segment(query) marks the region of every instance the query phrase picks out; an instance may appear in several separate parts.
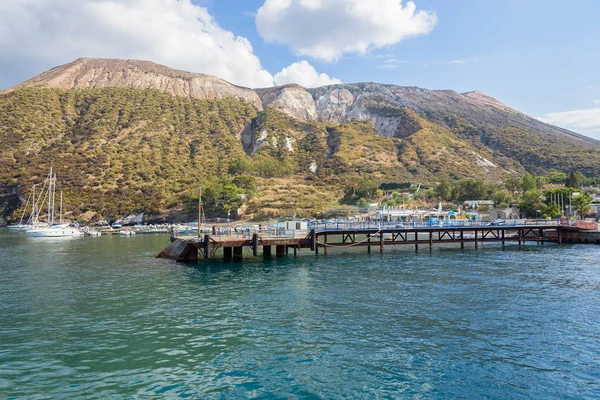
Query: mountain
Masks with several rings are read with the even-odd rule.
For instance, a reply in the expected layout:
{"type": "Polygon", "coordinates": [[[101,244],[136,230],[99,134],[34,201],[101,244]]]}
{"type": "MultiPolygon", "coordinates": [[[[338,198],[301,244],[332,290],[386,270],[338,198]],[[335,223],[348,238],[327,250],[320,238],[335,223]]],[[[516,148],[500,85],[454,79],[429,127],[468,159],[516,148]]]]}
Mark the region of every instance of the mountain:
{"type": "Polygon", "coordinates": [[[218,99],[232,97],[246,100],[258,109],[262,110],[262,104],[256,93],[252,90],[234,85],[224,80],[213,76],[177,70],[148,61],[132,60],[110,59],[80,58],[71,63],[54,68],[31,79],[6,90],[0,93],[5,93],[24,88],[57,88],[65,90],[114,87],[144,89],[155,89],[176,96],[194,99],[218,99]]]}
{"type": "Polygon", "coordinates": [[[339,202],[348,191],[367,179],[382,184],[421,182],[432,184],[442,178],[479,178],[494,182],[512,175],[578,170],[588,175],[600,174],[600,142],[538,121],[480,92],[459,93],[372,83],[345,84],[309,89],[296,85],[251,90],[211,76],[180,71],[146,61],[128,60],[81,59],[51,70],[0,93],[0,192],[5,194],[0,205],[0,216],[7,218],[18,213],[17,203],[33,184],[41,180],[53,164],[65,192],[66,208],[81,220],[115,218],[135,211],[159,218],[193,211],[199,185],[203,185],[206,208],[213,215],[225,215],[228,210],[258,217],[316,214],[339,202]]]}
{"type": "Polygon", "coordinates": [[[539,121],[505,105],[495,99],[480,92],[459,93],[448,90],[430,90],[414,87],[404,87],[371,83],[327,86],[313,89],[304,89],[296,85],[261,90],[257,91],[265,107],[273,107],[279,109],[292,117],[329,123],[342,123],[354,120],[371,120],[380,136],[408,138],[418,130],[417,125],[412,124],[405,114],[408,109],[421,118],[451,131],[463,140],[467,140],[476,147],[485,146],[499,155],[514,158],[531,172],[541,173],[549,169],[584,168],[588,174],[595,174],[598,170],[584,158],[594,156],[600,147],[600,141],[560,128],[539,121]]]}

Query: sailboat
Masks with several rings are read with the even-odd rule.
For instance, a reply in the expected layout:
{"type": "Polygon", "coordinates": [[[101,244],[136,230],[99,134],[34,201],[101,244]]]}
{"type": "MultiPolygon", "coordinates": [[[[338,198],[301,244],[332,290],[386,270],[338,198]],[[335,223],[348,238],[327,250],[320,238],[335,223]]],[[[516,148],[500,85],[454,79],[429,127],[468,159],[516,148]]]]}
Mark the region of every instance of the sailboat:
{"type": "Polygon", "coordinates": [[[31,201],[31,207],[32,211],[29,218],[31,219],[31,215],[35,215],[35,191],[36,185],[34,184],[32,188],[32,192],[30,196],[28,196],[25,207],[23,210],[21,218],[19,224],[11,225],[7,226],[7,229],[13,231],[24,231],[31,226],[27,220],[25,224],[23,222],[26,212],[29,207],[31,201]]]}
{"type": "MultiPolygon", "coordinates": [[[[48,187],[44,200],[48,198],[48,209],[47,213],[48,219],[48,223],[47,227],[36,227],[26,230],[27,234],[34,237],[77,237],[85,235],[81,230],[69,227],[69,224],[64,224],[62,220],[62,201],[63,203],[62,190],[60,193],[60,202],[59,223],[54,225],[55,211],[56,181],[57,177],[53,173],[51,167],[49,176],[48,187]]],[[[39,214],[41,211],[41,204],[34,219],[36,223],[39,219],[39,214]]]]}

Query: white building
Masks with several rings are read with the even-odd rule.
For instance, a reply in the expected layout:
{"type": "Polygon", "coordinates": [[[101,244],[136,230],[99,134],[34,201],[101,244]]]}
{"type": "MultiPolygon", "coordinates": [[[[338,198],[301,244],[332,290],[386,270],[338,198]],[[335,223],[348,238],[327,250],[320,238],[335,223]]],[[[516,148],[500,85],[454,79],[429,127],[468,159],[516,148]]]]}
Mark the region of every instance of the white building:
{"type": "Polygon", "coordinates": [[[423,210],[415,209],[417,210],[397,209],[380,209],[377,210],[373,219],[379,221],[399,221],[420,220],[432,217],[440,219],[446,219],[449,213],[445,212],[423,210]]]}
{"type": "Polygon", "coordinates": [[[493,207],[494,205],[494,201],[492,200],[468,200],[463,203],[465,207],[476,208],[478,208],[482,206],[493,207]]]}
{"type": "Polygon", "coordinates": [[[303,231],[307,231],[308,229],[308,225],[307,221],[296,220],[292,220],[290,221],[286,221],[285,224],[285,230],[303,231]]]}

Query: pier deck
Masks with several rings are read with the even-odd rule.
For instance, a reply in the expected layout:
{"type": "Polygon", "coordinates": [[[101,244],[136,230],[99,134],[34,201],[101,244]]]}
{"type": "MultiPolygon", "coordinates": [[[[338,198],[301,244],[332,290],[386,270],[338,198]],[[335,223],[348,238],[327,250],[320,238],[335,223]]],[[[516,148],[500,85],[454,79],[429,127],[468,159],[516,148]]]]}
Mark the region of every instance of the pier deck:
{"type": "Polygon", "coordinates": [[[272,255],[272,246],[276,248],[275,255],[279,257],[289,254],[291,249],[295,256],[300,249],[309,249],[316,254],[320,252],[327,254],[329,249],[342,248],[365,247],[370,254],[372,247],[384,253],[386,247],[395,246],[414,246],[416,252],[422,247],[431,250],[436,245],[456,244],[463,248],[467,244],[473,244],[476,250],[482,243],[515,243],[536,242],[540,244],[547,242],[560,243],[572,234],[558,225],[539,224],[541,225],[528,225],[494,226],[486,225],[476,226],[396,228],[392,227],[380,228],[347,228],[313,229],[305,235],[298,237],[287,237],[265,236],[255,233],[249,237],[238,237],[205,235],[199,238],[178,238],[156,257],[182,261],[191,261],[215,258],[220,249],[225,260],[242,259],[244,247],[252,249],[253,256],[257,256],[261,253],[268,258],[272,255]]]}

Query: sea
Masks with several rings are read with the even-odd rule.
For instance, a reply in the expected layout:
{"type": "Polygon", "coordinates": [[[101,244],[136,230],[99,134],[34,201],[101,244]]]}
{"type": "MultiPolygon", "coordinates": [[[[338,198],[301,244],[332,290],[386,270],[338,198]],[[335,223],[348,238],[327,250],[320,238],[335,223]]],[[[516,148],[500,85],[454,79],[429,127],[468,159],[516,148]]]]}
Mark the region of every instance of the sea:
{"type": "Polygon", "coordinates": [[[254,398],[269,399],[600,399],[600,246],[584,245],[505,246],[487,245],[476,249],[436,248],[418,253],[400,249],[366,254],[366,250],[333,252],[317,256],[306,250],[280,259],[246,258],[241,262],[212,261],[186,265],[154,257],[170,239],[165,235],[108,236],[67,239],[32,238],[0,228],[0,399],[126,399],[167,398],[222,399],[254,398]]]}

